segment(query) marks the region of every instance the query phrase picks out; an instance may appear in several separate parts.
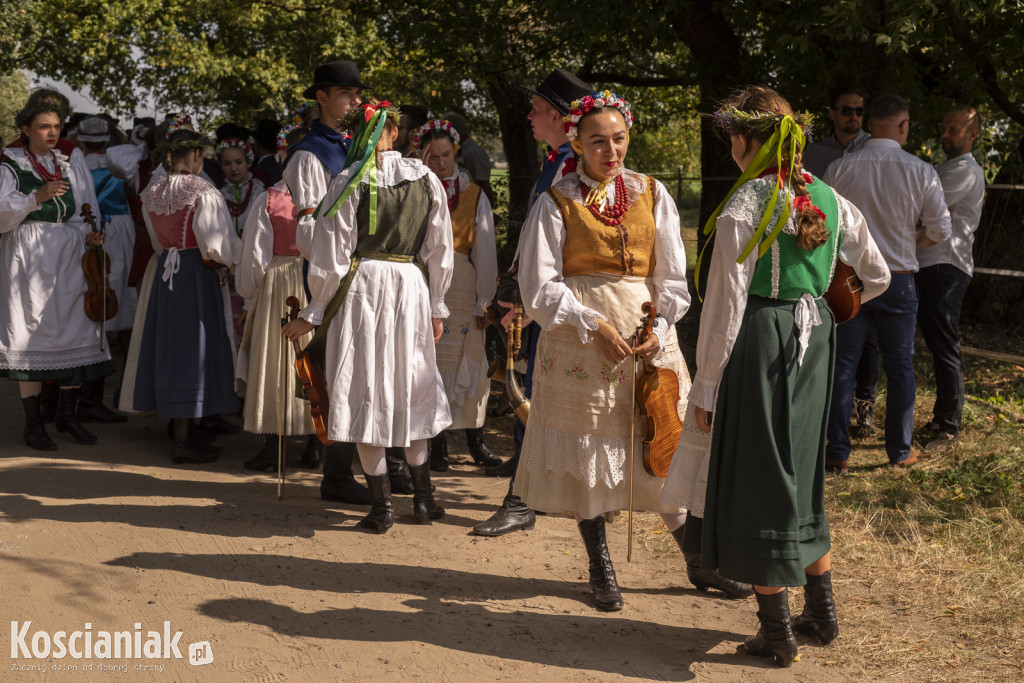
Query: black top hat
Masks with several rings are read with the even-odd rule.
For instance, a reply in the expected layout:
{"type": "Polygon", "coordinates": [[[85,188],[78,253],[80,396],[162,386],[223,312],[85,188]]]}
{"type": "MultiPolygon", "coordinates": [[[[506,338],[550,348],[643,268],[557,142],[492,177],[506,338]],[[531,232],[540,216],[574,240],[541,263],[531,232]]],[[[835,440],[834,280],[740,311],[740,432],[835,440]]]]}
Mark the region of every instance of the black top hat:
{"type": "Polygon", "coordinates": [[[576,100],[592,93],[594,89],[573,74],[561,68],[556,68],[547,77],[536,89],[524,87],[524,89],[543,98],[564,115],[569,113],[571,103],[576,100]]]}
{"type": "Polygon", "coordinates": [[[258,122],[256,127],[252,134],[253,139],[257,141],[264,147],[271,150],[276,149],[276,144],[277,136],[281,129],[281,125],[276,120],[268,119],[263,119],[258,122]]]}
{"type": "Polygon", "coordinates": [[[360,77],[359,68],[354,62],[346,60],[338,60],[318,66],[314,72],[313,85],[306,89],[302,95],[307,99],[315,99],[316,91],[328,87],[354,87],[368,90],[373,88],[362,83],[360,77]]]}

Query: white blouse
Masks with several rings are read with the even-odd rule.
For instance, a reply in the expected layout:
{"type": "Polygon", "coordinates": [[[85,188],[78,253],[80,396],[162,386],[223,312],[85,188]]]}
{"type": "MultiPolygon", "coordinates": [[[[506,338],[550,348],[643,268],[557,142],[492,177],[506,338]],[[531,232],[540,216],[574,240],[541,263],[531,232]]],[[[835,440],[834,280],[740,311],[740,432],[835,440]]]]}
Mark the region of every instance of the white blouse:
{"type": "MultiPolygon", "coordinates": [[[[241,258],[242,252],[242,243],[232,227],[232,221],[223,196],[210,184],[205,190],[197,193],[193,198],[182,195],[182,201],[195,202],[195,208],[192,214],[192,226],[198,247],[203,258],[234,268],[241,258]]],[[[144,192],[144,218],[154,249],[158,254],[165,251],[158,240],[150,218],[150,212],[154,209],[146,205],[144,192]]],[[[177,186],[185,183],[187,177],[180,174],[172,174],[153,182],[170,184],[172,194],[177,186]]],[[[174,205],[167,207],[173,211],[183,207],[174,205]]]]}
{"type": "MultiPolygon", "coordinates": [[[[485,316],[485,307],[490,304],[496,290],[496,283],[498,272],[495,235],[492,208],[486,194],[481,191],[477,205],[473,246],[469,257],[476,271],[476,290],[477,300],[474,310],[474,315],[480,317],[485,316]]],[[[455,192],[454,179],[458,177],[460,190],[464,190],[472,180],[466,170],[456,168],[455,174],[445,180],[449,182],[449,186],[445,188],[447,197],[451,199],[455,192]]]]}
{"type": "MultiPolygon", "coordinates": [[[[309,150],[298,150],[291,155],[283,171],[283,179],[292,193],[292,199],[296,213],[317,207],[326,194],[332,182],[331,171],[309,150]]],[[[311,214],[299,217],[296,235],[296,244],[300,251],[307,259],[312,243],[315,220],[311,214]]]]}

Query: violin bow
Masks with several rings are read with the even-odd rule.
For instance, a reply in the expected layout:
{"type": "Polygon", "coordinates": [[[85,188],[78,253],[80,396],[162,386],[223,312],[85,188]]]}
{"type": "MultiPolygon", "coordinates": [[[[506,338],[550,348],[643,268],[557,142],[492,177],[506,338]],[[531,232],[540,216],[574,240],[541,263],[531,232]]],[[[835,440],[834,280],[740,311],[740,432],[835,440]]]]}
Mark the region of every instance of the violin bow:
{"type": "MultiPolygon", "coordinates": [[[[281,342],[281,383],[278,392],[278,446],[278,502],[283,501],[283,492],[285,472],[286,450],[285,431],[288,425],[287,414],[289,399],[287,395],[288,377],[288,355],[287,351],[288,345],[288,340],[281,342]]],[[[289,322],[289,314],[287,313],[281,320],[282,328],[289,322]]]]}
{"type": "MultiPolygon", "coordinates": [[[[630,426],[630,444],[629,477],[628,521],[627,544],[627,562],[631,562],[633,535],[633,511],[634,491],[633,480],[635,460],[635,436],[636,414],[636,389],[638,354],[634,350],[632,357],[631,405],[630,426]]],[[[635,332],[631,339],[631,345],[636,349],[638,338],[638,332],[635,332]]]]}

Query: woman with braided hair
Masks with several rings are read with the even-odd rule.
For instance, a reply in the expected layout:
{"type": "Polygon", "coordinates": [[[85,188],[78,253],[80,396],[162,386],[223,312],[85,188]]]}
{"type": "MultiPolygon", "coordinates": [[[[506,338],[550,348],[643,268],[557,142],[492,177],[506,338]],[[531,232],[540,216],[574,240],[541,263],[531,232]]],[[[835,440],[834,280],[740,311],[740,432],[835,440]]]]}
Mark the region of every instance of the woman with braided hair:
{"type": "Polygon", "coordinates": [[[787,100],[766,87],[748,87],[732,95],[715,115],[716,122],[730,137],[733,158],[744,173],[711,218],[705,232],[717,232],[708,283],[698,283],[698,293],[705,293],[697,352],[697,365],[681,442],[668,475],[661,500],[690,509],[683,549],[700,557],[703,569],[755,586],[761,629],[744,644],[752,654],[772,657],[780,666],[790,666],[797,652],[794,630],[830,643],[838,633],[831,587],[829,526],[824,507],[824,442],[835,350],[835,319],[823,298],[839,259],[854,267],[864,283],[863,301],[878,295],[888,284],[888,271],[859,211],[822,182],[802,170],[801,153],[806,137],[787,100]],[[787,587],[805,585],[805,612],[791,621],[787,587]]]}

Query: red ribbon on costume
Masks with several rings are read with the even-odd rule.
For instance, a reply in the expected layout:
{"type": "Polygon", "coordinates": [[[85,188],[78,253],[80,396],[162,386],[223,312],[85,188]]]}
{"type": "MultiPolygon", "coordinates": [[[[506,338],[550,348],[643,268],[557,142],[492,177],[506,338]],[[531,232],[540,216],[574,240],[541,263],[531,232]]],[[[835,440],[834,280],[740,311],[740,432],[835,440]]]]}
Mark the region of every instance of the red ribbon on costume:
{"type": "Polygon", "coordinates": [[[812,210],[820,217],[822,221],[826,220],[826,215],[818,207],[814,205],[809,196],[798,196],[793,199],[793,206],[795,211],[799,212],[808,209],[812,210]]]}
{"type": "Polygon", "coordinates": [[[562,175],[563,177],[568,174],[577,171],[577,162],[575,156],[570,156],[563,162],[562,175]]]}
{"type": "Polygon", "coordinates": [[[369,104],[363,104],[365,121],[369,122],[378,109],[390,108],[391,104],[389,101],[381,101],[375,105],[367,103],[369,104]]]}

